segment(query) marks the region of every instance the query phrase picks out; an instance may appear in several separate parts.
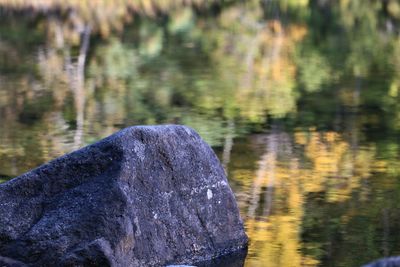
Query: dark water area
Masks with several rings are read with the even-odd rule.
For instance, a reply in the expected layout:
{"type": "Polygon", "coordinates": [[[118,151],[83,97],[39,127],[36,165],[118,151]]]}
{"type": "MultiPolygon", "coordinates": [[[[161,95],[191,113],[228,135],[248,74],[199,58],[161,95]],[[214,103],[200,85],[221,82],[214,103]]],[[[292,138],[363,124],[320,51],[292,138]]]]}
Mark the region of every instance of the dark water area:
{"type": "Polygon", "coordinates": [[[279,1],[152,1],[140,0],[106,1],[44,0],[33,2],[0,0],[0,182],[6,181],[56,157],[98,140],[130,125],[176,123],[191,126],[214,148],[226,170],[237,200],[251,241],[244,266],[358,266],[384,256],[400,255],[400,4],[397,0],[377,1],[350,0],[328,1],[319,0],[279,1]]]}

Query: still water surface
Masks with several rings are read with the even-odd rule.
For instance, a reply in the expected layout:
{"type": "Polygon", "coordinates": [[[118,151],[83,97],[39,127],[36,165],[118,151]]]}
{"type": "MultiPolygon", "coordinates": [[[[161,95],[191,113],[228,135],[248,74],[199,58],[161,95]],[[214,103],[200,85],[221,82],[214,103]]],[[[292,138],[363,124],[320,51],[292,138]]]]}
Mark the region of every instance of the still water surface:
{"type": "Polygon", "coordinates": [[[238,202],[251,241],[245,266],[357,266],[380,257],[400,254],[400,4],[396,1],[254,1],[152,1],[72,1],[43,0],[34,2],[0,0],[0,181],[4,182],[56,157],[93,142],[131,125],[177,123],[192,126],[214,148],[227,172],[238,202]]]}

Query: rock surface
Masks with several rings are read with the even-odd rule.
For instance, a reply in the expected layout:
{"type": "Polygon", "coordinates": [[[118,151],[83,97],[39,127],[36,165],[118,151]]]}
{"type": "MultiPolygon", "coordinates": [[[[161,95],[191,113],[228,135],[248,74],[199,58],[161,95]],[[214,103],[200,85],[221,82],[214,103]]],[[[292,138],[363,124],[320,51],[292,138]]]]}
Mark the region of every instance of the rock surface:
{"type": "Polygon", "coordinates": [[[141,126],[127,128],[96,143],[56,159],[29,172],[0,185],[0,262],[2,266],[159,266],[171,264],[194,264],[212,259],[218,256],[247,248],[247,239],[234,197],[218,159],[211,149],[192,129],[183,126],[169,125],[165,126],[141,126]]]}
{"type": "Polygon", "coordinates": [[[398,257],[393,257],[383,258],[371,263],[361,266],[364,267],[400,267],[400,256],[396,256],[398,257]]]}

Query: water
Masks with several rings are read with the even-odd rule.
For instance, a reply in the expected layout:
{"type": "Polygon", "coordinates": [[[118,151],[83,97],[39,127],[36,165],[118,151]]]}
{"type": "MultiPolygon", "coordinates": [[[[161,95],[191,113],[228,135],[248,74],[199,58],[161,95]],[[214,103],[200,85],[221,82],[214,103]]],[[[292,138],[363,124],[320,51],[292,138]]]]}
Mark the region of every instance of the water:
{"type": "Polygon", "coordinates": [[[0,181],[5,181],[54,158],[102,138],[126,126],[145,124],[179,123],[191,126],[214,148],[227,172],[245,222],[250,244],[245,266],[356,266],[381,257],[400,254],[400,101],[400,45],[399,30],[400,6],[397,1],[388,1],[387,5],[378,1],[262,1],[228,2],[197,1],[192,5],[183,5],[175,1],[156,1],[154,5],[147,5],[148,1],[88,2],[79,6],[73,0],[57,6],[54,1],[39,1],[28,8],[27,2],[0,0],[0,181]]]}

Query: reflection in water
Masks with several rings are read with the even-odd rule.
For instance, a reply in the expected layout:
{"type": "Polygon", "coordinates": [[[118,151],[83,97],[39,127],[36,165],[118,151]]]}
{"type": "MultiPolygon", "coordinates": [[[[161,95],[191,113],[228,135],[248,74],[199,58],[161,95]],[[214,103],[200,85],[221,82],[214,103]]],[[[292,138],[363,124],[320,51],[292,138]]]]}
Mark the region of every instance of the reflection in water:
{"type": "MultiPolygon", "coordinates": [[[[387,197],[398,182],[398,170],[389,175],[387,167],[393,164],[398,166],[398,144],[394,149],[396,156],[391,159],[384,156],[386,148],[377,149],[376,144],[363,141],[359,145],[357,133],[352,127],[346,127],[342,132],[328,131],[318,131],[314,128],[300,130],[290,133],[272,127],[268,134],[252,136],[244,143],[251,143],[254,151],[259,153],[255,158],[242,154],[244,147],[233,148],[233,157],[237,157],[235,162],[245,162],[252,158],[252,164],[231,167],[230,178],[237,186],[236,191],[238,200],[245,218],[247,231],[252,239],[246,266],[314,266],[330,264],[334,266],[358,266],[372,258],[396,253],[397,238],[390,235],[390,228],[398,227],[399,217],[397,200],[387,197]],[[384,187],[385,181],[389,183],[384,187]]],[[[350,124],[353,124],[353,117],[349,116],[350,124]]]]}
{"type": "MultiPolygon", "coordinates": [[[[343,140],[340,134],[333,132],[318,132],[314,130],[297,131],[293,135],[272,129],[270,133],[265,135],[252,136],[249,141],[257,148],[263,147],[257,163],[258,167],[246,171],[250,172],[244,176],[239,175],[245,171],[237,167],[230,175],[231,179],[239,184],[241,179],[250,179],[250,183],[243,183],[239,190],[238,200],[239,204],[246,215],[246,227],[252,241],[247,262],[250,266],[261,266],[266,263],[270,266],[318,266],[322,259],[321,255],[331,257],[329,261],[334,262],[335,255],[322,255],[328,252],[329,246],[335,245],[334,240],[326,240],[327,243],[310,243],[302,237],[306,231],[312,231],[313,224],[309,229],[304,229],[305,216],[312,216],[315,211],[320,212],[333,203],[342,207],[343,213],[337,219],[341,221],[343,227],[351,227],[347,221],[346,207],[348,202],[369,201],[365,196],[369,194],[369,188],[365,185],[364,180],[369,179],[372,173],[380,173],[384,171],[385,162],[375,162],[375,149],[368,147],[364,147],[354,152],[347,141],[343,140]],[[314,196],[318,196],[316,210],[307,210],[307,206],[315,204],[314,196]],[[319,252],[316,255],[304,252],[319,252]],[[357,197],[353,196],[356,191],[357,197]]],[[[317,227],[330,227],[327,223],[317,227]]],[[[358,216],[358,211],[351,215],[358,216]]],[[[314,222],[318,224],[323,222],[314,222]]]]}
{"type": "Polygon", "coordinates": [[[19,1],[0,0],[0,182],[7,180],[56,157],[106,136],[126,126],[141,124],[172,123],[186,124],[196,129],[217,151],[235,192],[251,242],[245,266],[357,266],[377,258],[399,254],[400,238],[395,234],[400,228],[399,196],[400,158],[400,4],[394,0],[365,2],[357,0],[322,1],[318,0],[284,1],[157,1],[135,0],[111,1],[19,1]]]}

